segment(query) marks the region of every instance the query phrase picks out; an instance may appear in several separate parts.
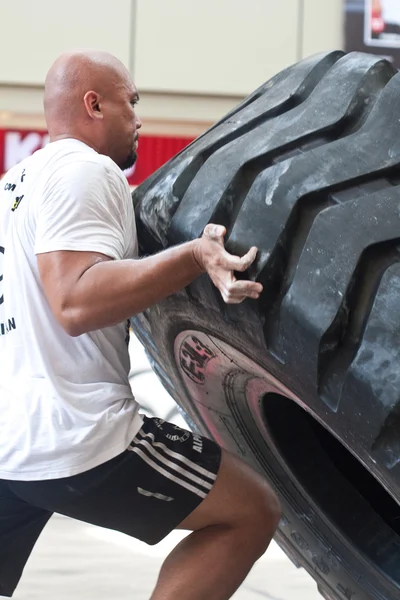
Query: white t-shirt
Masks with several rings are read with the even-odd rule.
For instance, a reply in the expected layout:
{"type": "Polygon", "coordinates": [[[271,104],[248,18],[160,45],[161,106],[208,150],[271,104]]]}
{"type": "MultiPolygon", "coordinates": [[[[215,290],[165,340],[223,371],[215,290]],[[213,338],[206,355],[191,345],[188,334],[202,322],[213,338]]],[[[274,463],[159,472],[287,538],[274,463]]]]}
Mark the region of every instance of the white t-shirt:
{"type": "Polygon", "coordinates": [[[135,258],[137,254],[136,232],[132,202],[128,183],[122,172],[112,160],[73,138],[51,143],[10,170],[0,182],[0,478],[15,480],[37,480],[66,477],[91,469],[125,451],[143,422],[128,381],[129,363],[127,322],[71,338],[56,320],[45,297],[38,270],[36,254],[61,250],[90,251],[102,253],[114,259],[135,258]]]}

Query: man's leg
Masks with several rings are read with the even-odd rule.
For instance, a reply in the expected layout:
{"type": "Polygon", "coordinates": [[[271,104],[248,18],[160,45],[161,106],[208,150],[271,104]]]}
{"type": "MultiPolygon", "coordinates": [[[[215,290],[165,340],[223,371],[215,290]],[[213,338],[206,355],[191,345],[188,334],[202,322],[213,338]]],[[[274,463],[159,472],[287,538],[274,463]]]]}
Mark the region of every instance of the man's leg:
{"type": "Polygon", "coordinates": [[[160,572],[159,579],[150,600],[224,600],[230,598],[243,581],[255,562],[266,550],[278,525],[280,517],[280,507],[276,495],[261,477],[230,453],[223,452],[219,473],[213,488],[203,502],[180,524],[179,528],[193,531],[167,557],[160,572]]]}
{"type": "Polygon", "coordinates": [[[36,507],[25,502],[11,492],[9,488],[9,482],[0,479],[0,596],[11,597],[19,581],[26,563],[39,536],[51,516],[51,512],[36,507]]]}
{"type": "Polygon", "coordinates": [[[151,600],[224,600],[231,597],[254,563],[266,550],[279,521],[280,512],[278,500],[265,480],[232,454],[223,451],[213,442],[159,419],[145,419],[143,425],[125,452],[104,464],[74,476],[53,480],[26,482],[10,482],[10,489],[21,499],[34,506],[100,526],[120,531],[151,544],[157,543],[177,527],[194,531],[166,558],[151,600]]]}

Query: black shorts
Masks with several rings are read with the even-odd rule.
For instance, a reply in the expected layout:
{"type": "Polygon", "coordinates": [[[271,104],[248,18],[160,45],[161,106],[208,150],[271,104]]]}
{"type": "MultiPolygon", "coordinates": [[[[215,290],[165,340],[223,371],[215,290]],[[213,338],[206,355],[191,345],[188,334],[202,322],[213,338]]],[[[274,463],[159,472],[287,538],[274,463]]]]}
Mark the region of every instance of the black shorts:
{"type": "Polygon", "coordinates": [[[20,481],[0,480],[0,596],[12,596],[30,554],[42,530],[53,513],[59,513],[89,523],[122,532],[150,544],[156,544],[181,523],[204,499],[214,484],[220,464],[221,450],[214,442],[159,419],[144,418],[143,426],[125,452],[113,459],[93,469],[71,477],[44,481],[20,481]]]}

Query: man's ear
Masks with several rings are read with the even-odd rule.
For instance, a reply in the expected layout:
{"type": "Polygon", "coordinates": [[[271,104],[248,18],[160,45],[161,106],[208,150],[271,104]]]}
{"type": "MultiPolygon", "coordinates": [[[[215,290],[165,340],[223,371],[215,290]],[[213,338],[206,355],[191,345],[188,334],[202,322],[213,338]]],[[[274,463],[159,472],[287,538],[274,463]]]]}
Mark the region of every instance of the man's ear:
{"type": "Polygon", "coordinates": [[[102,119],[103,115],[101,109],[101,102],[99,94],[93,91],[88,91],[84,97],[84,104],[89,117],[93,119],[102,119]]]}

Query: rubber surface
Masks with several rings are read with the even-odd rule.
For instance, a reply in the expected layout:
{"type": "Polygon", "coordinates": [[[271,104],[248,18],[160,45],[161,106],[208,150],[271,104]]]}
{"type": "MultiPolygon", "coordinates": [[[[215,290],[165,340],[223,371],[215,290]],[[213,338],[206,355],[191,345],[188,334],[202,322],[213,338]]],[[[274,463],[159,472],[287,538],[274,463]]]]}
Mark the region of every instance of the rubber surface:
{"type": "MultiPolygon", "coordinates": [[[[373,485],[358,482],[354,506],[377,531],[376,541],[354,529],[350,504],[348,519],[339,525],[340,516],[323,495],[323,484],[314,485],[290,453],[290,439],[285,440],[284,415],[290,420],[293,408],[284,406],[280,414],[270,411],[269,419],[279,433],[280,445],[273,438],[256,441],[260,436],[238,399],[229,407],[223,394],[223,381],[206,407],[190,395],[174,358],[174,344],[178,333],[190,328],[213,335],[255,360],[295,394],[315,421],[336,437],[395,500],[400,501],[400,270],[399,259],[400,211],[400,76],[387,61],[368,54],[334,52],[309,58],[283,71],[256,91],[239,106],[134,191],[140,245],[144,254],[199,236],[208,222],[223,223],[227,229],[227,250],[243,254],[252,244],[259,247],[258,257],[248,276],[263,282],[264,291],[258,303],[249,301],[238,307],[226,307],[205,277],[133,321],[163,383],[201,429],[264,470],[282,496],[286,518],[281,526],[279,541],[292,558],[312,573],[326,598],[395,600],[400,594],[400,538],[394,523],[400,516],[393,506],[384,511],[386,501],[369,498],[363,514],[362,492],[373,485]],[[233,425],[245,438],[241,453],[233,425]]],[[[331,446],[307,419],[295,447],[309,457],[317,456],[308,441],[314,436],[333,460],[320,464],[321,473],[333,468],[342,475],[347,470],[339,448],[331,446]]],[[[343,480],[338,486],[349,502],[354,493],[343,480]]]]}

